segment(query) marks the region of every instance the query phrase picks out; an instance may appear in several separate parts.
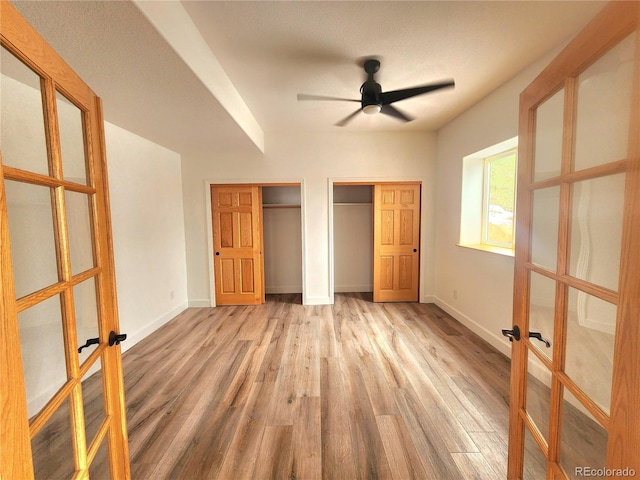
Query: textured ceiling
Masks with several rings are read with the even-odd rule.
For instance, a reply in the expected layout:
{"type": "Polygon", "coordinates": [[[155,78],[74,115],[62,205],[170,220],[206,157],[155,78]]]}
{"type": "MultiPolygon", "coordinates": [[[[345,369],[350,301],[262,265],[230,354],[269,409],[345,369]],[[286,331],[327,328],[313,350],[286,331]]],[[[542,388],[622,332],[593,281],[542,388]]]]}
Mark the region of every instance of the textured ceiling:
{"type": "MultiPolygon", "coordinates": [[[[343,131],[414,130],[436,130],[546,53],[571,38],[605,5],[601,2],[511,1],[320,2],[185,1],[181,3],[266,135],[275,131],[315,131],[337,129],[333,124],[350,113],[357,104],[345,102],[297,102],[296,93],[320,94],[357,99],[364,74],[360,66],[362,57],[377,56],[383,64],[376,78],[386,92],[454,77],[457,87],[399,102],[395,106],[417,119],[406,124],[385,116],[357,116],[343,131]]],[[[252,148],[251,143],[225,110],[131,2],[50,2],[13,2],[21,12],[103,99],[107,120],[183,154],[252,148]]]]}

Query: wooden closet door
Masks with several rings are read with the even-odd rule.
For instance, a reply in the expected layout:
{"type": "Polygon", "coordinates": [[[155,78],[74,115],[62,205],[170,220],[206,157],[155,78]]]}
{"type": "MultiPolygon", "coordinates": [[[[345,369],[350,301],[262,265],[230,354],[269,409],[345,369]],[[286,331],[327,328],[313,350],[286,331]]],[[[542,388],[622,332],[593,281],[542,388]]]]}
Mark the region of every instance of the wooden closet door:
{"type": "Polygon", "coordinates": [[[419,287],[419,260],[420,216],[420,184],[375,184],[374,189],[374,262],[373,301],[378,302],[395,302],[418,301],[419,287]]]}
{"type": "Polygon", "coordinates": [[[244,305],[264,303],[262,219],[262,204],[260,186],[211,186],[214,261],[216,305],[244,305]]]}

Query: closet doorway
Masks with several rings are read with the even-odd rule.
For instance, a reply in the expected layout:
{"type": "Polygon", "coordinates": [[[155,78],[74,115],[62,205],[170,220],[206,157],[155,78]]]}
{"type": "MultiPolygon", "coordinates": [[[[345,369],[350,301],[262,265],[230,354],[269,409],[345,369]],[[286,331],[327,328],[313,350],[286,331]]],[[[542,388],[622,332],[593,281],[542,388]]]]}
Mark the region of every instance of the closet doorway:
{"type": "Polygon", "coordinates": [[[419,301],[420,218],[421,182],[333,182],[332,187],[333,244],[333,289],[337,292],[372,292],[374,302],[404,302],[419,301]]]}
{"type": "Polygon", "coordinates": [[[302,206],[301,183],[275,183],[271,184],[243,183],[211,184],[207,187],[210,201],[209,230],[210,269],[212,306],[221,305],[246,305],[264,303],[265,294],[302,293],[303,278],[302,257],[302,206]]]}

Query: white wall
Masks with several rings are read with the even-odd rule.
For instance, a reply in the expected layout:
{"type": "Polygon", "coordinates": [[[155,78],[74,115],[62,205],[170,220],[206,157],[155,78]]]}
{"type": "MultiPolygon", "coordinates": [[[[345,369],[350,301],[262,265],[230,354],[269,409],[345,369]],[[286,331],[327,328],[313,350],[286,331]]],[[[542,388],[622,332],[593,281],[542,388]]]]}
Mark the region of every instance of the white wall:
{"type": "Polygon", "coordinates": [[[333,215],[334,225],[334,283],[336,292],[373,292],[373,208],[372,204],[365,205],[361,204],[350,205],[346,204],[334,205],[333,215]]]}
{"type": "Polygon", "coordinates": [[[342,131],[311,135],[305,133],[285,134],[270,131],[266,136],[266,153],[212,154],[206,157],[184,157],[182,164],[186,235],[189,301],[191,305],[210,305],[210,290],[206,195],[206,183],[232,181],[262,182],[279,181],[302,182],[303,208],[302,213],[305,243],[303,247],[304,299],[307,304],[325,304],[331,302],[330,287],[329,231],[329,180],[361,178],[384,180],[415,180],[423,182],[421,269],[421,299],[428,298],[433,292],[433,264],[434,213],[433,202],[436,146],[434,133],[361,133],[342,131]]]}
{"type": "Polygon", "coordinates": [[[302,250],[301,227],[301,214],[299,206],[288,208],[264,208],[263,213],[264,266],[265,286],[265,293],[302,293],[302,250]]]}
{"type": "Polygon", "coordinates": [[[510,345],[499,331],[512,325],[512,307],[514,262],[512,257],[456,246],[460,238],[460,222],[463,157],[518,135],[519,94],[549,62],[554,56],[550,55],[532,65],[444,127],[437,133],[436,216],[436,230],[435,297],[438,305],[506,354],[510,356],[510,345]]]}
{"type": "Polygon", "coordinates": [[[114,125],[106,123],[105,129],[113,230],[113,238],[120,325],[121,332],[128,335],[128,340],[121,345],[127,349],[182,311],[187,307],[187,280],[181,174],[181,160],[178,154],[114,125]]]}

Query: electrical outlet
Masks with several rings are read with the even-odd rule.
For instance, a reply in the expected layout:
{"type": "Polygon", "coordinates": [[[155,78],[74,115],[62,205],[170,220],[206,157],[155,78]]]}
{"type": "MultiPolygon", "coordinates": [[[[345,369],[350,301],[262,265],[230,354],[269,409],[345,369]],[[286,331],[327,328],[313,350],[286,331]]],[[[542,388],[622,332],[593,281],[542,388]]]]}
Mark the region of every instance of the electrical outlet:
{"type": "Polygon", "coordinates": [[[456,300],[458,299],[458,293],[456,289],[454,289],[453,292],[453,299],[456,300]]]}
{"type": "Polygon", "coordinates": [[[175,296],[175,292],[173,291],[171,291],[170,294],[170,299],[172,299],[173,300],[175,296]]]}

